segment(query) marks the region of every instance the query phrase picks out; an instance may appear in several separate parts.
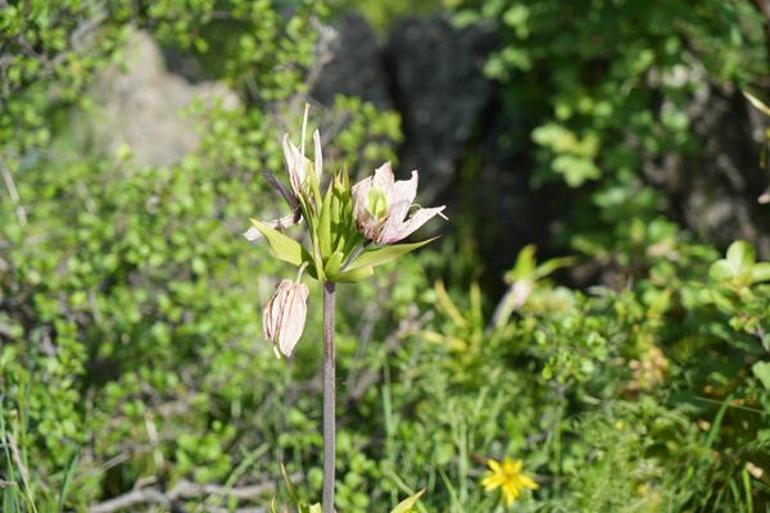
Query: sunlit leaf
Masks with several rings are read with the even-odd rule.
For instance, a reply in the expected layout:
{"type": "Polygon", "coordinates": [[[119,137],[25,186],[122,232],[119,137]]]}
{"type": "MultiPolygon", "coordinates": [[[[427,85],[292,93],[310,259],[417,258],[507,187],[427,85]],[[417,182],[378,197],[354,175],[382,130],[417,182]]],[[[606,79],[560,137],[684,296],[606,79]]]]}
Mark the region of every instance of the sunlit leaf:
{"type": "Polygon", "coordinates": [[[752,371],[755,376],[761,381],[764,387],[768,390],[770,390],[770,362],[756,362],[752,367],[752,371]]]}
{"type": "Polygon", "coordinates": [[[752,281],[755,282],[770,281],[770,262],[763,262],[761,263],[755,264],[752,270],[752,281]]]}
{"type": "Polygon", "coordinates": [[[415,507],[420,498],[425,492],[424,489],[406,499],[399,503],[390,513],[408,513],[412,511],[415,507]]]}
{"type": "Polygon", "coordinates": [[[352,270],[348,270],[328,278],[335,282],[358,282],[370,277],[374,274],[374,269],[370,266],[363,267],[352,270]]]}
{"type": "Polygon", "coordinates": [[[303,257],[305,253],[302,247],[298,242],[284,234],[259,221],[252,219],[251,221],[255,228],[260,231],[268,242],[274,254],[281,260],[296,266],[300,266],[304,259],[303,257]]]}
{"type": "Polygon", "coordinates": [[[428,244],[438,238],[436,237],[427,240],[414,243],[391,245],[376,249],[366,251],[354,260],[347,268],[349,270],[354,270],[361,267],[375,267],[386,263],[428,244]]]}
{"type": "Polygon", "coordinates": [[[726,255],[726,260],[734,271],[735,274],[749,269],[755,263],[755,251],[752,245],[745,241],[740,240],[732,243],[728,249],[726,255]]]}

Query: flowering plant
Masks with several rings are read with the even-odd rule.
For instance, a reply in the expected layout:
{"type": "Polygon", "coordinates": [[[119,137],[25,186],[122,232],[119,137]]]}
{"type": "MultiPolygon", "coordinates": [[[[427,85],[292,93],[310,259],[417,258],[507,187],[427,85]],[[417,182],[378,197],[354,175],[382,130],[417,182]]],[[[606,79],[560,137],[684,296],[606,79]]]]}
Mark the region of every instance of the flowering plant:
{"type": "Polygon", "coordinates": [[[300,146],[293,145],[287,134],[282,141],[289,187],[267,172],[266,179],[287,203],[291,212],[285,216],[271,221],[252,220],[252,227],[244,235],[251,243],[265,238],[276,258],[298,267],[298,279],[281,281],[263,313],[263,332],[266,339],[273,343],[278,356],[290,356],[304,329],[309,291],[301,281],[303,270],[323,284],[324,326],[324,462],[323,513],[333,513],[334,507],[335,419],[334,308],[336,283],[361,281],[373,275],[375,268],[429,243],[434,238],[412,243],[393,244],[406,238],[435,216],[441,215],[445,207],[418,208],[412,212],[418,184],[418,171],[413,171],[410,180],[396,180],[390,163],[384,164],[371,176],[351,187],[347,171],[341,170],[329,179],[325,194],[321,192],[323,176],[323,159],[320,134],[317,129],[313,134],[313,162],[306,157],[305,146],[308,110],[306,105],[300,146]],[[306,247],[285,233],[286,228],[304,222],[310,245],[306,247]]]}

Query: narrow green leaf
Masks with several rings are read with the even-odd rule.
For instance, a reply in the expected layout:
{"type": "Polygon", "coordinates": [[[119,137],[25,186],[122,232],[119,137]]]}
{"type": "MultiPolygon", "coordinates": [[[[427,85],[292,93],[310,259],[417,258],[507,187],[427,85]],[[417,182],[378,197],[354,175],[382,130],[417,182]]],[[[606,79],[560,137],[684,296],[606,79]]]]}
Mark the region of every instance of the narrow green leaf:
{"type": "Polygon", "coordinates": [[[309,270],[311,275],[320,281],[324,281],[323,260],[320,250],[317,231],[318,223],[317,213],[313,213],[310,209],[304,218],[307,226],[307,231],[309,234],[312,247],[312,254],[308,253],[303,250],[303,254],[304,260],[312,264],[309,270]]]}
{"type": "Polygon", "coordinates": [[[360,267],[353,270],[348,270],[344,272],[337,274],[333,277],[329,277],[329,280],[335,282],[349,282],[349,283],[361,281],[370,277],[374,274],[374,269],[370,266],[365,267],[360,267]]]}
{"type": "Polygon", "coordinates": [[[78,460],[78,455],[77,453],[72,456],[69,462],[66,470],[64,479],[60,490],[58,502],[58,511],[64,511],[64,507],[70,484],[71,484],[77,464],[78,460]]]}
{"type": "Polygon", "coordinates": [[[267,225],[252,218],[251,222],[257,230],[258,229],[268,242],[275,256],[281,260],[296,266],[300,266],[303,261],[303,248],[298,242],[267,225]]]}
{"type": "Polygon", "coordinates": [[[331,217],[332,185],[330,184],[323,201],[319,215],[318,230],[318,238],[320,251],[322,257],[328,257],[331,253],[332,238],[331,231],[331,217]]]}
{"type": "Polygon", "coordinates": [[[354,270],[358,268],[368,266],[373,267],[381,265],[391,261],[405,254],[415,250],[439,238],[435,237],[428,240],[412,243],[393,245],[387,246],[372,250],[366,251],[353,261],[346,269],[349,270],[354,270]]]}
{"type": "Polygon", "coordinates": [[[548,260],[537,266],[534,273],[536,278],[539,279],[546,277],[559,269],[570,266],[576,263],[577,259],[574,257],[566,256],[568,257],[559,257],[548,260]]]}
{"type": "Polygon", "coordinates": [[[313,253],[312,258],[313,266],[311,266],[315,268],[316,279],[320,281],[325,281],[326,279],[324,270],[323,259],[321,255],[320,249],[316,241],[314,241],[313,253]]]}
{"type": "Polygon", "coordinates": [[[346,237],[346,233],[342,232],[344,233],[340,233],[336,234],[337,239],[336,240],[334,248],[335,251],[339,251],[344,253],[347,238],[346,237]]]}
{"type": "Polygon", "coordinates": [[[725,413],[734,396],[730,395],[724,399],[713,421],[710,429],[706,436],[704,444],[706,448],[710,448],[715,441],[721,427],[725,413]]]}
{"type": "Polygon", "coordinates": [[[284,464],[280,462],[280,468],[287,490],[287,492],[291,500],[296,504],[300,502],[298,496],[296,492],[289,476],[286,468],[284,464]]]}
{"type": "Polygon", "coordinates": [[[425,493],[425,489],[423,489],[406,499],[399,503],[390,513],[408,513],[412,511],[415,507],[417,503],[421,496],[425,493]]]}
{"type": "Polygon", "coordinates": [[[328,259],[326,263],[324,268],[324,272],[327,277],[332,277],[338,273],[342,265],[344,257],[343,253],[339,251],[335,251],[328,259]]]}

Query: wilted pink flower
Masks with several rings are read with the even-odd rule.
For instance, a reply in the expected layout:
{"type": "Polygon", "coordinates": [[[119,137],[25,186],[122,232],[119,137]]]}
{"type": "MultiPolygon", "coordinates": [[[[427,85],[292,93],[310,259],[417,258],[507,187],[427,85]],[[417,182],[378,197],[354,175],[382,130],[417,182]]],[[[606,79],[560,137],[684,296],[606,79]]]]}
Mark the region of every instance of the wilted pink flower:
{"type": "MultiPolygon", "coordinates": [[[[265,177],[270,185],[282,196],[289,206],[292,212],[284,217],[264,222],[270,227],[281,231],[301,221],[301,215],[299,199],[302,194],[302,188],[307,177],[307,172],[311,167],[320,184],[323,162],[320,135],[317,129],[313,134],[314,144],[314,162],[311,166],[309,159],[303,156],[301,150],[288,140],[288,134],[285,135],[282,143],[286,167],[290,179],[291,191],[268,171],[264,173],[265,177]]],[[[255,243],[262,239],[262,233],[257,229],[251,226],[243,235],[249,242],[255,243]]]]}
{"type": "Polygon", "coordinates": [[[302,188],[307,177],[307,174],[312,168],[320,184],[322,172],[322,152],[319,132],[316,130],[313,135],[314,143],[314,164],[304,156],[302,151],[288,139],[288,134],[284,135],[282,144],[287,171],[289,175],[292,190],[297,197],[302,196],[303,192],[302,188]]]}
{"type": "Polygon", "coordinates": [[[430,208],[419,208],[407,218],[416,196],[418,181],[418,171],[413,171],[410,179],[396,181],[390,163],[386,163],[375,171],[374,175],[364,179],[352,188],[356,224],[364,236],[377,244],[389,244],[404,239],[419,228],[429,220],[443,211],[445,206],[430,208]]]}
{"type": "Polygon", "coordinates": [[[307,311],[307,300],[309,293],[308,287],[302,282],[283,279],[277,287],[273,296],[266,306],[263,312],[263,333],[265,338],[274,344],[277,351],[287,357],[291,356],[294,348],[303,332],[305,324],[307,311]]]}

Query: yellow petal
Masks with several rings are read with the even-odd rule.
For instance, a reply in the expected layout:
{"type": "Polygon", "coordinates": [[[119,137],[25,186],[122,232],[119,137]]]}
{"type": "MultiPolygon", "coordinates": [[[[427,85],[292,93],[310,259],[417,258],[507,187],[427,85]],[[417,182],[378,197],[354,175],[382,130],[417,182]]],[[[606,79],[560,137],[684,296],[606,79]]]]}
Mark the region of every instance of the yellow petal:
{"type": "Polygon", "coordinates": [[[502,469],[499,463],[496,461],[492,459],[488,459],[487,461],[487,465],[491,468],[493,472],[497,473],[501,473],[502,469]]]}
{"type": "Polygon", "coordinates": [[[504,479],[502,476],[493,474],[489,475],[482,480],[482,485],[487,491],[492,490],[500,486],[504,483],[504,479]]]}
{"type": "Polygon", "coordinates": [[[518,496],[518,493],[516,489],[511,487],[503,487],[503,494],[504,500],[507,506],[511,506],[516,500],[518,496]]]}
{"type": "Polygon", "coordinates": [[[520,477],[520,481],[521,485],[525,487],[530,489],[535,490],[539,488],[539,486],[533,479],[526,475],[522,474],[520,477]]]}

